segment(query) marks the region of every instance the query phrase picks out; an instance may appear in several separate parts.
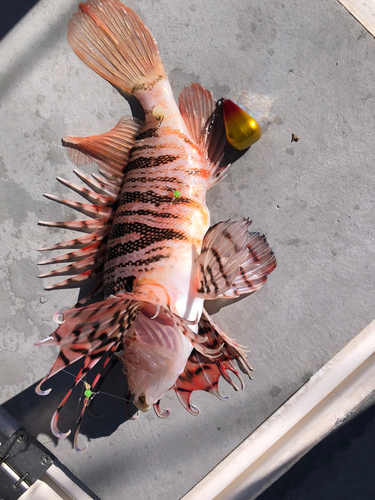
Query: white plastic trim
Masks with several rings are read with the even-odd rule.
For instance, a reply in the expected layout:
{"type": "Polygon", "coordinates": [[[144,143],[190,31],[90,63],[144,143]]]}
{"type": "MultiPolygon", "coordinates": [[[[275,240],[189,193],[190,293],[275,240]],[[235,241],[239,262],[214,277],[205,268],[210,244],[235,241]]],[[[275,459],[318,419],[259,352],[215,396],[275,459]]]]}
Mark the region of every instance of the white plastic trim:
{"type": "Polygon", "coordinates": [[[373,36],[375,36],[375,0],[338,0],[373,36]]]}
{"type": "Polygon", "coordinates": [[[337,426],[375,391],[375,321],[373,321],[322,368],[303,386],[241,444],[180,500],[253,500],[282,475],[315,445],[337,426]]]}
{"type": "MultiPolygon", "coordinates": [[[[56,465],[51,465],[43,475],[22,495],[22,499],[27,500],[92,500],[93,497],[89,496],[81,487],[70,478],[56,465]]],[[[17,474],[15,479],[18,479],[17,474]]]]}
{"type": "Polygon", "coordinates": [[[22,500],[72,500],[71,497],[62,497],[57,493],[49,486],[42,481],[38,479],[28,490],[24,495],[21,496],[22,500]]]}
{"type": "Polygon", "coordinates": [[[68,495],[75,500],[92,500],[93,497],[89,495],[84,491],[82,490],[80,486],[69,477],[65,473],[65,472],[60,468],[53,465],[47,469],[46,473],[52,481],[68,495]]]}

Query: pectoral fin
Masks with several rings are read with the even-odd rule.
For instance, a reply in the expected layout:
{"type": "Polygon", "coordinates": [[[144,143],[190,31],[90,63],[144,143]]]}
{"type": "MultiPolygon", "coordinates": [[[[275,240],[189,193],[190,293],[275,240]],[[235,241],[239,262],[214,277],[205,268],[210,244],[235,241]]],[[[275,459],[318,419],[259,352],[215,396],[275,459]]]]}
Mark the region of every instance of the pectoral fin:
{"type": "Polygon", "coordinates": [[[240,382],[242,389],[244,385],[239,369],[251,378],[251,371],[252,369],[246,359],[244,350],[232,339],[227,336],[213,321],[209,316],[205,310],[200,320],[198,334],[207,337],[204,347],[216,348],[221,345],[220,355],[212,359],[208,358],[194,349],[189,358],[184,371],[176,381],[174,388],[178,398],[183,405],[191,414],[196,415],[199,413],[199,409],[190,403],[190,399],[193,391],[202,390],[213,394],[220,399],[228,399],[221,395],[218,389],[219,380],[221,376],[236,390],[239,389],[230,376],[228,372],[234,373],[240,382]]]}
{"type": "MultiPolygon", "coordinates": [[[[139,304],[133,297],[129,298],[124,294],[115,297],[111,297],[101,302],[78,309],[73,309],[57,315],[55,320],[60,324],[52,335],[37,343],[36,345],[51,345],[56,344],[60,346],[60,351],[57,359],[50,371],[37,386],[36,391],[39,395],[47,395],[52,389],[42,390],[41,385],[52,376],[81,358],[84,358],[83,366],[77,375],[72,386],[63,399],[52,417],[51,430],[56,437],[62,438],[68,436],[70,432],[64,433],[60,432],[57,427],[59,415],[74,388],[83,378],[102,358],[106,359],[102,369],[103,372],[108,361],[120,343],[125,333],[131,326],[139,311],[139,304]]],[[[94,388],[100,377],[100,373],[92,384],[94,388]]],[[[82,411],[80,421],[83,415],[82,411]]]]}

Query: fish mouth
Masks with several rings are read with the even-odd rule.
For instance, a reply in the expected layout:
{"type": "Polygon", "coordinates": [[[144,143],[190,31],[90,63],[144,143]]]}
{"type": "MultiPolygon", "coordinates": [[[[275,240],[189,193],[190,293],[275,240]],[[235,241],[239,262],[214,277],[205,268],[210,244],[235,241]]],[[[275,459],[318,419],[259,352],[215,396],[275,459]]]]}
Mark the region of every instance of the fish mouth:
{"type": "Polygon", "coordinates": [[[139,396],[138,400],[134,401],[133,403],[140,411],[145,412],[146,412],[151,409],[151,405],[149,405],[146,401],[146,397],[145,393],[143,393],[139,396]]]}
{"type": "Polygon", "coordinates": [[[117,354],[124,367],[130,391],[134,396],[134,404],[140,411],[145,412],[149,410],[153,404],[157,403],[161,398],[175,383],[179,375],[183,372],[192,349],[192,345],[184,334],[184,330],[164,308],[156,306],[152,308],[145,307],[140,311],[135,320],[127,332],[122,342],[122,351],[117,354]]]}

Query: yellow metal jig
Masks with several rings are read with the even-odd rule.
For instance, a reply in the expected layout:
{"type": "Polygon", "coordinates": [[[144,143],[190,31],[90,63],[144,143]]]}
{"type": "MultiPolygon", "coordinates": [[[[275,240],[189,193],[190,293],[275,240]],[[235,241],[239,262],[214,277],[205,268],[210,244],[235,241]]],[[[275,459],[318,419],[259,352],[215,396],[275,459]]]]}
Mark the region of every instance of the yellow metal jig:
{"type": "Polygon", "coordinates": [[[261,136],[261,129],[257,121],[231,100],[227,99],[223,99],[223,104],[222,104],[226,136],[227,140],[231,146],[238,150],[243,150],[248,148],[256,142],[258,141],[261,136]]]}

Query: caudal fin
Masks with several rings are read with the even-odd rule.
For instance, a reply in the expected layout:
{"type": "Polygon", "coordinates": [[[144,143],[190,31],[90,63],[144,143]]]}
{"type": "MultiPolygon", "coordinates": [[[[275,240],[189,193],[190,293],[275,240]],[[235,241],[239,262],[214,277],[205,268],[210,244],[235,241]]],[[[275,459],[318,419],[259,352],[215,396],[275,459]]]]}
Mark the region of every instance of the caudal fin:
{"type": "Polygon", "coordinates": [[[84,4],[80,3],[78,11],[69,22],[68,41],[75,52],[89,67],[121,91],[133,93],[136,89],[146,89],[156,80],[163,78],[165,74],[161,61],[157,45],[151,33],[141,20],[130,8],[126,7],[118,0],[92,0],[84,4]]]}

